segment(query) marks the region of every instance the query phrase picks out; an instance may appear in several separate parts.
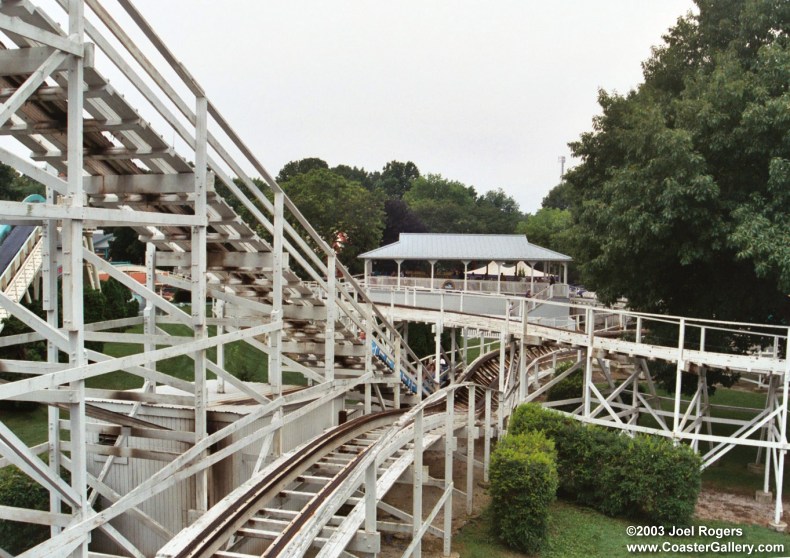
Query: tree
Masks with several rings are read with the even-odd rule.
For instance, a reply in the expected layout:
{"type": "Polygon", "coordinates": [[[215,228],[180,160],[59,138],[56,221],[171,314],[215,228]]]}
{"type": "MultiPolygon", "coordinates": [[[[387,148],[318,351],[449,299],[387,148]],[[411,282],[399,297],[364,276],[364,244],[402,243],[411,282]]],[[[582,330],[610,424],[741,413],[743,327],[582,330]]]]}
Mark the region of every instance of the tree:
{"type": "Polygon", "coordinates": [[[395,199],[388,199],[384,205],[386,219],[381,242],[385,245],[398,241],[400,233],[422,233],[429,232],[428,228],[425,224],[409,207],[403,200],[395,199]]]}
{"type": "Polygon", "coordinates": [[[431,232],[440,233],[472,233],[479,232],[479,224],[475,214],[477,196],[474,189],[459,182],[446,179],[437,174],[428,174],[414,180],[410,189],[404,196],[404,200],[412,211],[428,226],[431,232]]]}
{"type": "Polygon", "coordinates": [[[317,169],[328,169],[329,167],[325,161],[319,158],[312,157],[286,163],[277,175],[276,180],[279,183],[289,180],[300,174],[304,174],[317,169]]]}
{"type": "Polygon", "coordinates": [[[526,234],[528,242],[568,255],[572,250],[571,246],[570,229],[572,221],[570,210],[566,210],[544,207],[532,215],[528,215],[518,225],[516,232],[526,234]]]}
{"type": "Polygon", "coordinates": [[[139,235],[134,229],[127,227],[117,227],[115,228],[107,229],[107,233],[112,233],[114,237],[109,246],[109,259],[115,262],[122,262],[127,261],[134,264],[140,265],[144,264],[145,258],[145,244],[139,240],[139,235]]]}
{"type": "Polygon", "coordinates": [[[402,199],[409,190],[414,180],[420,177],[420,172],[416,165],[411,161],[405,162],[406,163],[393,160],[385,165],[381,173],[377,173],[374,177],[374,186],[383,190],[388,199],[402,199]]]}
{"type": "Polygon", "coordinates": [[[331,168],[332,172],[341,176],[348,180],[357,182],[367,189],[372,189],[374,180],[373,176],[361,167],[352,166],[341,164],[331,168]]]}
{"type": "Polygon", "coordinates": [[[594,119],[594,130],[570,145],[581,164],[567,172],[565,178],[572,192],[573,231],[586,285],[608,301],[626,295],[632,307],[644,310],[741,321],[785,321],[789,320],[790,260],[788,253],[790,191],[790,114],[786,108],[790,98],[790,4],[784,1],[748,2],[697,0],[700,15],[681,18],[644,66],[645,83],[625,96],[601,92],[598,99],[604,113],[594,119]]]}
{"type": "Polygon", "coordinates": [[[21,201],[29,195],[34,194],[44,195],[45,189],[41,184],[25,176],[20,174],[13,168],[4,164],[0,164],[0,199],[10,201],[21,201]]]}
{"type": "Polygon", "coordinates": [[[549,192],[543,199],[541,204],[543,208],[552,208],[564,210],[571,209],[573,192],[569,184],[565,182],[561,182],[549,191],[549,192]]]}
{"type": "Polygon", "coordinates": [[[514,234],[519,221],[523,216],[517,203],[514,198],[508,195],[501,189],[491,190],[476,199],[476,206],[475,213],[477,217],[480,232],[492,234],[514,234]]]}
{"type": "Polygon", "coordinates": [[[353,269],[359,268],[362,264],[355,258],[361,253],[378,247],[384,226],[383,201],[379,195],[364,188],[359,183],[350,181],[327,169],[318,168],[305,173],[296,175],[281,184],[286,193],[322,238],[332,246],[339,232],[345,233],[347,240],[339,255],[346,264],[353,269]]]}

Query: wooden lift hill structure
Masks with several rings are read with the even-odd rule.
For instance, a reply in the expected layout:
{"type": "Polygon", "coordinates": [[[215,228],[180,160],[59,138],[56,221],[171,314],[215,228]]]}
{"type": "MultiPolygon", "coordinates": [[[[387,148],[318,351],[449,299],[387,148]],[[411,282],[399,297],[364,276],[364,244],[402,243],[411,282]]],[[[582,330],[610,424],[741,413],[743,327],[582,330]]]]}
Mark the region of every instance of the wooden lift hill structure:
{"type": "MultiPolygon", "coordinates": [[[[24,283],[40,290],[44,319],[24,307],[21,293],[0,292],[0,309],[24,322],[33,332],[0,338],[0,347],[46,341],[46,362],[0,360],[3,372],[14,377],[0,385],[0,399],[38,402],[48,406],[48,440],[31,448],[0,421],[0,466],[16,466],[49,493],[49,511],[0,506],[0,518],[48,526],[51,538],[20,555],[27,557],[125,557],[376,556],[381,550],[381,533],[400,533],[409,541],[403,556],[419,556],[424,535],[440,537],[449,556],[453,499],[462,496],[470,512],[476,467],[486,475],[491,438],[503,432],[508,414],[518,402],[538,398],[552,383],[556,359],[574,358],[585,371],[585,392],[575,415],[581,420],[634,432],[655,432],[681,442],[714,444],[706,464],[736,445],[749,445],[765,454],[765,492],[774,480],[777,524],[781,521],[788,390],[787,330],[653,316],[546,301],[574,319],[563,325],[537,320],[522,298],[516,312],[471,313],[445,298],[465,293],[437,293],[432,299],[382,293],[375,304],[343,266],[130,0],[50,0],[45,11],[26,0],[1,0],[0,5],[0,160],[46,186],[44,203],[1,201],[0,222],[13,227],[36,227],[36,236],[9,274],[8,285],[24,283]],[[640,386],[650,378],[646,362],[654,358],[674,362],[678,372],[693,371],[704,387],[704,370],[718,366],[752,375],[769,388],[768,404],[731,436],[713,435],[704,388],[688,403],[675,393],[670,412],[640,386]],[[452,353],[451,373],[417,358],[398,330],[412,320],[497,338],[498,348],[467,364],[462,351],[452,353]],[[139,284],[94,254],[86,238],[93,229],[130,226],[146,244],[146,284],[139,284]],[[100,272],[116,279],[147,302],[141,317],[85,324],[83,290],[100,272]],[[245,342],[267,354],[269,375],[266,384],[242,382],[225,369],[225,346],[245,342]],[[687,345],[689,329],[709,331],[734,328],[768,351],[738,354],[687,345]],[[120,370],[139,378],[141,389],[127,391],[89,388],[85,381],[120,370]],[[667,346],[644,343],[640,335],[650,320],[674,323],[678,336],[667,346]],[[161,361],[186,355],[194,363],[194,378],[186,381],[161,372],[161,361]],[[141,344],[144,352],[116,358],[89,348],[90,341],[141,344]],[[191,293],[189,312],[155,292],[157,283],[191,293]],[[430,448],[444,455],[444,477],[430,477],[423,466],[423,453],[430,448]],[[410,483],[411,510],[384,500],[397,482],[410,483]],[[618,386],[610,382],[612,362],[634,360],[629,379],[618,386]],[[454,461],[466,463],[465,479],[454,482],[454,461]],[[634,331],[631,341],[606,334],[613,329],[634,331]],[[284,373],[300,376],[299,386],[284,385],[284,373]],[[645,414],[655,418],[659,429],[638,424],[645,414]],[[188,335],[168,334],[169,324],[178,324],[188,335]],[[478,438],[483,440],[482,462],[474,453],[478,438]],[[242,220],[234,207],[243,207],[251,221],[242,220]],[[424,499],[428,485],[440,495],[424,499]]],[[[508,308],[508,297],[490,294],[496,308],[508,308]]]]}

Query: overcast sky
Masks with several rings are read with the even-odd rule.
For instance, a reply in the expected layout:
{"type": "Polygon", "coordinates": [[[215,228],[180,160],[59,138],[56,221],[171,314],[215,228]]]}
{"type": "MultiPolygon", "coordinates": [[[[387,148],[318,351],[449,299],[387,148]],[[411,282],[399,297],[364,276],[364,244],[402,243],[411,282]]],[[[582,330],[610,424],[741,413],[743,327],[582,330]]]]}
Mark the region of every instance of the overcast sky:
{"type": "Polygon", "coordinates": [[[210,98],[274,175],[287,161],[313,156],[325,159],[331,166],[342,163],[377,171],[389,160],[414,161],[423,173],[436,173],[475,187],[479,193],[501,187],[528,212],[537,210],[544,195],[560,180],[560,155],[573,165],[567,144],[591,128],[592,117],[600,112],[596,100],[598,88],[625,93],[642,81],[641,64],[671,25],[693,8],[692,0],[559,0],[538,2],[526,0],[451,1],[295,0],[290,1],[246,0],[137,0],[136,5],[206,90],[210,98]]]}

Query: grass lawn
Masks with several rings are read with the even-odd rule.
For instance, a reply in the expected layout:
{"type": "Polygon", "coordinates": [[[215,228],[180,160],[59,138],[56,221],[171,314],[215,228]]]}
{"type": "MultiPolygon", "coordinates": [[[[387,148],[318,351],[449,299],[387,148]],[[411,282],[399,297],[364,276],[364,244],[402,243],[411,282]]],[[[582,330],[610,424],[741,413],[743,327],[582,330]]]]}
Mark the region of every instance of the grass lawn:
{"type": "MultiPolygon", "coordinates": [[[[625,529],[630,525],[639,525],[638,521],[611,518],[589,509],[560,501],[552,505],[549,526],[549,538],[546,546],[540,554],[540,558],[625,557],[637,555],[652,556],[657,554],[628,552],[627,544],[661,544],[665,542],[686,545],[696,543],[704,544],[733,542],[740,544],[782,544],[790,551],[790,536],[757,526],[743,526],[721,522],[705,522],[704,526],[716,528],[741,528],[743,535],[718,539],[710,537],[628,537],[625,529]]],[[[472,521],[454,538],[453,547],[463,558],[526,558],[527,555],[512,551],[497,543],[489,533],[489,511],[472,521]]],[[[720,552],[679,554],[670,552],[660,552],[660,556],[693,556],[710,557],[726,555],[739,557],[744,552],[725,554],[720,552]]],[[[784,551],[765,553],[755,552],[751,556],[785,556],[790,553],[784,551]]]]}

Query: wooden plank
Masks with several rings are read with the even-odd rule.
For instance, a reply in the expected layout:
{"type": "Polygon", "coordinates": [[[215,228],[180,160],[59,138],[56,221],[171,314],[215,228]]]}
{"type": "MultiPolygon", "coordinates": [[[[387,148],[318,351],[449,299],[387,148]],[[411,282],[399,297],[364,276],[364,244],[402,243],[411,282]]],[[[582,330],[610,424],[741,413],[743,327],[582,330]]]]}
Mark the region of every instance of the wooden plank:
{"type": "MultiPolygon", "coordinates": [[[[8,49],[0,50],[0,76],[7,76],[26,75],[31,74],[37,70],[57,49],[46,46],[35,47],[16,49],[8,49]]],[[[93,49],[85,49],[85,65],[93,65],[93,49]]],[[[54,71],[64,71],[68,69],[69,59],[65,59],[54,71]]]]}

